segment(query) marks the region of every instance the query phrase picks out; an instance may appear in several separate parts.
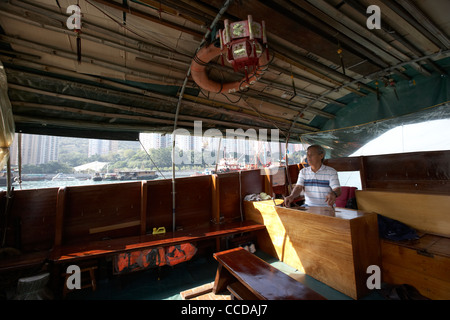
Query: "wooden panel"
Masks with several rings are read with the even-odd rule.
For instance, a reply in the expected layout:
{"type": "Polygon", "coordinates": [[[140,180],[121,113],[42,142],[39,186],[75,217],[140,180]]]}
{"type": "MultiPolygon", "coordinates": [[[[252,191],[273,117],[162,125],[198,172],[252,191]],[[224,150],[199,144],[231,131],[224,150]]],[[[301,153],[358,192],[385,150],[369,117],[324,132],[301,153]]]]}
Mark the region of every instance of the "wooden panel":
{"type": "Polygon", "coordinates": [[[366,190],[385,190],[400,191],[414,193],[421,193],[428,192],[436,194],[448,194],[450,191],[450,180],[385,180],[366,180],[366,190]]]}
{"type": "Polygon", "coordinates": [[[356,190],[356,196],[359,209],[370,212],[374,212],[402,222],[416,229],[426,232],[450,237],[450,196],[427,194],[405,193],[382,191],[365,191],[356,190]]]}
{"type": "Polygon", "coordinates": [[[355,283],[357,292],[367,292],[367,283],[362,279],[367,279],[368,276],[367,271],[367,267],[373,264],[375,260],[381,261],[371,254],[367,254],[367,252],[377,252],[379,257],[381,255],[379,242],[373,240],[379,238],[377,215],[373,214],[369,215],[365,215],[363,219],[354,219],[350,220],[351,228],[351,235],[354,258],[353,262],[354,266],[355,278],[362,280],[355,283]]]}
{"type": "Polygon", "coordinates": [[[239,183],[239,172],[234,172],[232,173],[218,174],[218,179],[220,187],[219,193],[220,209],[220,213],[224,220],[227,221],[240,220],[241,218],[240,200],[241,200],[239,192],[240,188],[239,183]]]}
{"type": "Polygon", "coordinates": [[[204,176],[192,177],[176,179],[176,226],[186,229],[209,224],[212,217],[212,179],[210,175],[204,176]]]}
{"type": "Polygon", "coordinates": [[[359,171],[360,169],[360,158],[358,157],[350,157],[346,158],[326,159],[324,163],[324,164],[333,168],[337,171],[359,171]]]}
{"type": "Polygon", "coordinates": [[[364,169],[367,180],[366,188],[388,189],[397,191],[414,192],[428,192],[446,194],[450,194],[450,151],[438,151],[434,152],[421,152],[364,157],[365,161],[364,169]]]}
{"type": "MultiPolygon", "coordinates": [[[[55,233],[55,224],[57,188],[48,188],[44,189],[15,190],[10,215],[8,218],[8,222],[7,244],[11,246],[18,247],[21,251],[26,252],[45,250],[49,249],[53,246],[55,233]],[[15,223],[19,220],[20,224],[15,223]]],[[[2,200],[6,193],[2,192],[2,200]]]]}
{"type": "Polygon", "coordinates": [[[168,230],[172,230],[172,184],[171,180],[166,179],[164,180],[155,180],[147,182],[147,205],[146,228],[148,232],[154,229],[152,228],[164,227],[168,230]]]}
{"type": "Polygon", "coordinates": [[[114,230],[126,228],[134,226],[140,226],[141,222],[140,220],[134,220],[136,221],[132,221],[118,224],[108,225],[100,227],[93,228],[89,229],[89,233],[91,234],[114,230]]]}
{"type": "Polygon", "coordinates": [[[446,300],[450,299],[450,257],[437,254],[432,254],[432,256],[427,256],[419,254],[416,250],[386,241],[382,241],[381,249],[382,253],[382,267],[383,281],[388,283],[399,284],[405,283],[414,286],[423,295],[431,299],[441,299],[446,300]]]}
{"type": "Polygon", "coordinates": [[[288,167],[289,169],[288,171],[291,182],[293,185],[296,184],[300,170],[302,169],[302,166],[300,165],[291,165],[288,167]]]}
{"type": "MultiPolygon", "coordinates": [[[[247,218],[266,225],[268,235],[278,258],[282,261],[295,268],[302,271],[353,298],[358,298],[369,292],[366,286],[367,275],[365,271],[369,265],[380,265],[379,241],[375,214],[347,209],[340,209],[334,212],[329,208],[313,208],[303,211],[274,206],[272,201],[264,201],[260,202],[244,202],[245,213],[247,218]]],[[[259,240],[265,240],[260,237],[257,243],[263,248],[268,246],[268,238],[261,244],[259,240]]]]}
{"type": "Polygon", "coordinates": [[[100,240],[104,238],[115,238],[140,234],[140,226],[135,224],[131,226],[126,225],[122,228],[110,228],[115,225],[119,226],[124,223],[140,220],[140,210],[141,202],[140,198],[141,188],[141,182],[119,183],[88,186],[67,187],[65,198],[64,226],[63,233],[63,244],[86,241],[100,240]],[[108,226],[103,232],[91,233],[92,229],[96,229],[108,226]]]}
{"type": "MultiPolygon", "coordinates": [[[[213,187],[212,182],[212,176],[204,176],[180,178],[175,179],[175,221],[176,227],[185,229],[208,224],[212,218],[212,191],[213,187]]],[[[155,228],[164,227],[168,230],[172,230],[173,226],[173,213],[172,180],[164,179],[166,180],[156,180],[147,182],[147,195],[148,199],[147,210],[147,231],[150,232],[155,228]]]]}

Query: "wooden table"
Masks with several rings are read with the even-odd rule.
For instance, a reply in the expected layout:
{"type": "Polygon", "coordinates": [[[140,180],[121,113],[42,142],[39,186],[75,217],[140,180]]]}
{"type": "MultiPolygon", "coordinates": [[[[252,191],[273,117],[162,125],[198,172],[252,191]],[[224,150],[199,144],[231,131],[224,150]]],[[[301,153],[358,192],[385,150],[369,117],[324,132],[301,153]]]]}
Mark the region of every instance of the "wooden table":
{"type": "Polygon", "coordinates": [[[310,207],[305,210],[275,206],[273,201],[266,201],[254,202],[244,201],[244,211],[246,218],[265,224],[267,231],[258,235],[258,247],[262,250],[300,271],[357,300],[371,292],[366,284],[368,277],[367,268],[372,265],[381,266],[380,245],[378,231],[377,215],[359,210],[340,208],[333,209],[328,207],[310,207]]]}
{"type": "Polygon", "coordinates": [[[268,300],[326,300],[325,298],[272,266],[256,256],[241,248],[237,248],[226,251],[215,253],[214,257],[219,263],[213,290],[214,294],[224,291],[228,288],[236,295],[243,299],[268,300]]]}

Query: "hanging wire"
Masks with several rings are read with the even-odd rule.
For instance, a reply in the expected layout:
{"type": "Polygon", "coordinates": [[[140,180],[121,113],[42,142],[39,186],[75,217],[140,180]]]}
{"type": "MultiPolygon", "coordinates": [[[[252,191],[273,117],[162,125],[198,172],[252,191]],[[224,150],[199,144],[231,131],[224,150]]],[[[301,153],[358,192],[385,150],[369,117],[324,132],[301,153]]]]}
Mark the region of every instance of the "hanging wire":
{"type": "Polygon", "coordinates": [[[164,178],[162,179],[166,179],[164,175],[160,170],[153,160],[152,158],[145,148],[140,139],[139,140],[139,141],[144,151],[145,151],[153,165],[155,166],[157,170],[161,175],[164,178]]]}
{"type": "Polygon", "coordinates": [[[125,29],[139,37],[143,38],[145,38],[132,30],[126,25],[125,25],[117,19],[110,14],[105,11],[94,4],[91,1],[87,0],[85,1],[88,3],[98,10],[107,17],[118,24],[121,27],[125,29]]]}
{"type": "MultiPolygon", "coordinates": [[[[181,103],[183,99],[185,89],[191,73],[191,67],[189,67],[185,78],[182,86],[179,91],[178,100],[175,116],[174,123],[173,143],[172,150],[172,202],[173,224],[172,228],[174,232],[176,227],[175,222],[175,196],[176,192],[175,187],[175,165],[174,161],[175,157],[175,152],[176,132],[178,120],[179,112],[181,107],[181,103]]],[[[227,0],[223,5],[208,29],[205,35],[196,51],[196,55],[206,42],[210,35],[211,31],[215,26],[219,20],[226,11],[233,1],[234,0],[227,0]]]]}

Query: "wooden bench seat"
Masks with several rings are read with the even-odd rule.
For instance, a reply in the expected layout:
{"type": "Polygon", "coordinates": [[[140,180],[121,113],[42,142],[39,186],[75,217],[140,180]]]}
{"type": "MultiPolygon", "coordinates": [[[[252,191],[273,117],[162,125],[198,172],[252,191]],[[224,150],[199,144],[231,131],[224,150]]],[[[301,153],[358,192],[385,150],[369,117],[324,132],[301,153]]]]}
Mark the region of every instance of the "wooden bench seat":
{"type": "Polygon", "coordinates": [[[144,249],[155,247],[168,246],[184,243],[217,238],[240,233],[262,230],[266,228],[264,225],[251,221],[245,221],[216,225],[212,224],[208,226],[189,230],[184,230],[172,232],[167,232],[163,234],[136,236],[115,239],[96,241],[73,245],[60,246],[55,248],[52,252],[50,259],[56,263],[64,263],[82,259],[97,258],[129,251],[144,249]]]}
{"type": "Polygon", "coordinates": [[[250,297],[254,297],[259,300],[325,300],[325,298],[272,266],[261,259],[242,248],[236,248],[226,251],[215,253],[214,257],[219,263],[214,285],[213,292],[216,294],[226,290],[229,286],[230,291],[239,298],[250,297]],[[248,290],[242,290],[244,286],[248,290]],[[240,285],[235,284],[236,280],[240,285]]]}
{"type": "Polygon", "coordinates": [[[39,252],[34,252],[21,254],[16,256],[12,256],[0,259],[0,273],[15,270],[27,268],[31,268],[39,266],[46,262],[50,255],[50,251],[37,251],[39,252]]]}
{"type": "Polygon", "coordinates": [[[408,284],[413,286],[423,295],[428,298],[435,300],[446,300],[450,299],[450,238],[427,234],[423,234],[419,240],[395,242],[390,240],[382,239],[381,242],[383,281],[394,284],[408,284]]]}
{"type": "Polygon", "coordinates": [[[395,284],[408,284],[413,286],[423,295],[431,299],[450,299],[450,272],[450,221],[449,216],[450,196],[443,194],[417,193],[411,193],[392,191],[364,190],[356,192],[358,207],[363,210],[370,211],[401,222],[415,229],[420,235],[420,239],[412,241],[392,241],[384,239],[380,241],[382,260],[382,277],[384,282],[395,284]]]}

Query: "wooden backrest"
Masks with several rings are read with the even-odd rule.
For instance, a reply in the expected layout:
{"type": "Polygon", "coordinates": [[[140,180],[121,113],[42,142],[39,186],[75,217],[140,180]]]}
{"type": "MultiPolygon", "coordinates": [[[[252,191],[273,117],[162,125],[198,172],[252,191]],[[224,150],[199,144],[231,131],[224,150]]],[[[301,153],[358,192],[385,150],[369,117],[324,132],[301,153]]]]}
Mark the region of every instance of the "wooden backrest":
{"type": "Polygon", "coordinates": [[[365,189],[388,190],[406,192],[428,193],[441,194],[450,194],[450,151],[436,151],[434,152],[420,152],[400,154],[393,154],[377,156],[363,157],[362,164],[365,176],[365,189]]]}
{"type": "MultiPolygon", "coordinates": [[[[175,226],[184,229],[194,228],[199,226],[208,224],[211,220],[212,196],[211,176],[204,176],[188,177],[175,179],[175,226]]],[[[147,198],[146,219],[146,228],[150,233],[154,228],[165,227],[167,231],[171,231],[173,227],[173,194],[172,189],[173,187],[172,180],[167,179],[161,180],[147,181],[147,190],[145,194],[147,198]]]]}
{"type": "Polygon", "coordinates": [[[325,164],[332,167],[338,171],[360,171],[362,188],[363,190],[392,191],[399,192],[445,194],[450,194],[450,150],[445,151],[427,151],[407,153],[356,157],[332,159],[325,160],[325,164]]]}
{"type": "Polygon", "coordinates": [[[159,180],[147,181],[147,190],[145,194],[147,199],[146,218],[146,230],[150,231],[154,228],[164,227],[169,230],[172,230],[172,182],[168,178],[163,180],[159,180]]]}
{"type": "Polygon", "coordinates": [[[236,220],[241,218],[240,200],[241,201],[239,181],[241,177],[239,172],[233,172],[231,173],[218,174],[216,177],[217,181],[216,186],[218,189],[218,196],[219,210],[221,218],[225,222],[236,220]]]}
{"type": "Polygon", "coordinates": [[[266,191],[266,178],[264,170],[255,169],[257,170],[251,170],[241,171],[241,192],[242,198],[249,194],[260,193],[266,191]]]}
{"type": "MultiPolygon", "coordinates": [[[[211,218],[212,198],[212,184],[210,175],[206,175],[204,176],[189,177],[176,179],[176,226],[180,226],[184,229],[190,228],[194,228],[198,226],[203,226],[210,223],[211,218]]],[[[152,199],[150,195],[149,202],[152,199]]]]}
{"type": "Polygon", "coordinates": [[[255,193],[268,192],[268,180],[265,174],[261,174],[261,170],[257,169],[238,172],[234,172],[212,175],[212,219],[216,222],[227,222],[241,220],[243,217],[241,205],[242,205],[242,201],[246,195],[255,193]]]}
{"type": "Polygon", "coordinates": [[[141,190],[141,182],[125,182],[123,183],[118,183],[84,186],[65,187],[65,193],[64,200],[61,204],[63,212],[61,239],[61,244],[99,240],[106,238],[114,238],[138,235],[140,230],[141,190]]]}
{"type": "Polygon", "coordinates": [[[300,170],[304,167],[300,164],[294,164],[288,166],[288,171],[291,182],[294,186],[296,184],[300,170]]]}
{"type": "Polygon", "coordinates": [[[387,191],[364,191],[356,190],[356,197],[358,205],[358,209],[369,212],[374,212],[401,222],[411,227],[424,232],[450,237],[450,196],[437,194],[406,193],[387,191]]]}
{"type": "MultiPolygon", "coordinates": [[[[48,250],[52,247],[55,234],[55,224],[57,188],[47,188],[43,189],[16,190],[13,197],[8,218],[7,245],[17,248],[24,252],[28,252],[44,250],[48,250]]],[[[5,198],[6,192],[0,193],[2,208],[5,208],[6,200],[5,198]]]]}

